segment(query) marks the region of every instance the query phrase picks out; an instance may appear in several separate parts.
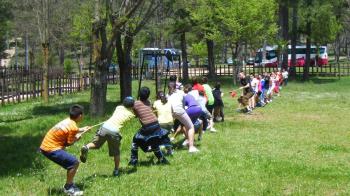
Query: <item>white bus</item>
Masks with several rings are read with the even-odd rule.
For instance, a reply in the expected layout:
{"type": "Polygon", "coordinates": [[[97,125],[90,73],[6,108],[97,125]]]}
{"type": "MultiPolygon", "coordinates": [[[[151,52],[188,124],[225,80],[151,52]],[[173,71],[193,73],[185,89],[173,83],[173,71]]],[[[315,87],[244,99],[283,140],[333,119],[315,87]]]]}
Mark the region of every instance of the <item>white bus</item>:
{"type": "MultiPolygon", "coordinates": [[[[316,63],[316,56],[318,55],[317,65],[319,66],[323,66],[328,64],[328,58],[327,47],[325,46],[321,46],[318,48],[318,52],[316,52],[316,46],[312,45],[311,48],[311,55],[310,53],[311,61],[311,65],[315,65],[316,63]]],[[[296,46],[296,61],[297,59],[296,65],[297,67],[301,67],[305,65],[306,55],[306,46],[304,45],[299,45],[301,46],[296,46]]],[[[288,48],[288,66],[291,66],[291,45],[289,45],[288,48]]]]}

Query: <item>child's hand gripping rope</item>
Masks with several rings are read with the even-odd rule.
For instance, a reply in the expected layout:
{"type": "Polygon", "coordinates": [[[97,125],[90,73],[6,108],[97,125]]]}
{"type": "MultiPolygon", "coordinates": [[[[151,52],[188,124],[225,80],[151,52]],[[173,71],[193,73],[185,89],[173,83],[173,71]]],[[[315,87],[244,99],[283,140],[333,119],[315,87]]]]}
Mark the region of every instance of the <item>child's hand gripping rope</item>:
{"type": "Polygon", "coordinates": [[[89,126],[87,126],[83,127],[79,129],[79,131],[76,136],[77,139],[79,139],[82,135],[90,130],[95,127],[98,126],[102,125],[104,122],[102,122],[95,125],[89,126]]]}

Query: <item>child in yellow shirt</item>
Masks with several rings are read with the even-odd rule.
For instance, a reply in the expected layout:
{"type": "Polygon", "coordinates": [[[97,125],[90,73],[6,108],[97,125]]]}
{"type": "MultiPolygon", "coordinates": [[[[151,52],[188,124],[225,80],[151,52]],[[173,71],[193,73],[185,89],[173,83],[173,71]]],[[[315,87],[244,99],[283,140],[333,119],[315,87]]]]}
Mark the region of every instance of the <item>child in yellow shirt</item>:
{"type": "Polygon", "coordinates": [[[126,97],[123,101],[123,105],[117,106],[112,116],[106,121],[104,123],[100,128],[91,142],[85,145],[81,149],[81,153],[80,158],[81,162],[85,163],[86,162],[89,149],[99,149],[107,140],[109,151],[109,156],[114,157],[114,161],[115,165],[113,172],[114,177],[119,175],[120,153],[120,142],[122,138],[120,131],[124,123],[136,116],[133,113],[132,108],[134,105],[134,99],[131,97],[126,97]]]}

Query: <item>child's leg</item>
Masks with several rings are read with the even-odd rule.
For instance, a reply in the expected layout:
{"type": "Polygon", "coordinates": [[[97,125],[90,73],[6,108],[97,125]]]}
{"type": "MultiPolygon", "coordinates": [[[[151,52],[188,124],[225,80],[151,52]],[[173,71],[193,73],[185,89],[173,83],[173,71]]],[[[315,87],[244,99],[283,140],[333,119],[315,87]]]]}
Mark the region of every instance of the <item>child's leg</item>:
{"type": "Polygon", "coordinates": [[[223,122],[224,120],[224,106],[221,106],[220,109],[220,115],[222,119],[223,122]]]}
{"type": "Polygon", "coordinates": [[[119,169],[120,161],[120,155],[116,155],[114,156],[115,170],[118,170],[119,169]]]}
{"type": "Polygon", "coordinates": [[[74,177],[79,166],[79,162],[75,162],[77,163],[71,168],[67,170],[67,172],[66,185],[70,185],[73,184],[74,177]]]}
{"type": "Polygon", "coordinates": [[[117,170],[119,169],[120,157],[120,143],[122,138],[121,137],[118,133],[117,135],[107,135],[107,139],[109,151],[109,156],[114,157],[114,161],[115,165],[114,169],[117,170]]]}

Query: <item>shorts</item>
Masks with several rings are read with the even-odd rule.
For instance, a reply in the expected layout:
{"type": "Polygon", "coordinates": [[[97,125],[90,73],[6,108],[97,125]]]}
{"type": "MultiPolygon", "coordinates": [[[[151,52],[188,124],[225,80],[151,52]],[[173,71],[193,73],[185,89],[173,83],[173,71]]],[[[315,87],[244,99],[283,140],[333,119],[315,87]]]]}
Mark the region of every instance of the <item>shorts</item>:
{"type": "Polygon", "coordinates": [[[109,152],[109,156],[119,156],[120,154],[120,142],[122,138],[120,134],[117,133],[113,135],[107,134],[103,136],[97,133],[93,139],[92,143],[97,147],[94,148],[99,149],[107,140],[109,152]]]}
{"type": "Polygon", "coordinates": [[[244,107],[248,105],[249,103],[249,99],[254,96],[254,93],[253,92],[249,92],[245,94],[246,95],[241,96],[238,98],[238,102],[241,103],[244,107]]]}
{"type": "Polygon", "coordinates": [[[187,130],[192,129],[194,126],[192,122],[190,117],[189,117],[187,113],[180,114],[174,113],[173,115],[175,119],[179,120],[181,123],[182,124],[184,125],[187,130]]]}
{"type": "Polygon", "coordinates": [[[79,162],[74,156],[63,150],[58,150],[50,152],[47,152],[40,149],[41,153],[46,157],[57,164],[64,168],[68,170],[73,168],[73,167],[79,163],[79,162]]]}

